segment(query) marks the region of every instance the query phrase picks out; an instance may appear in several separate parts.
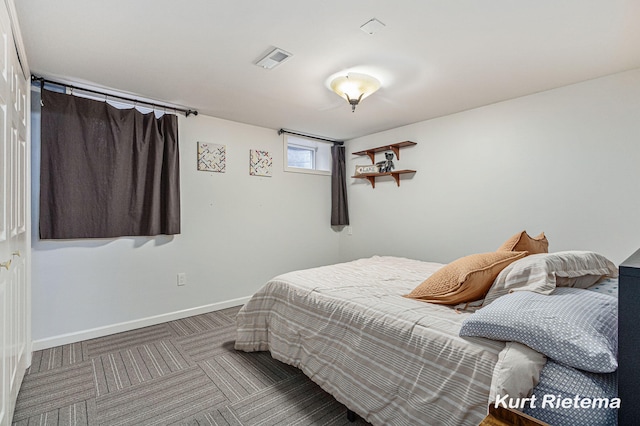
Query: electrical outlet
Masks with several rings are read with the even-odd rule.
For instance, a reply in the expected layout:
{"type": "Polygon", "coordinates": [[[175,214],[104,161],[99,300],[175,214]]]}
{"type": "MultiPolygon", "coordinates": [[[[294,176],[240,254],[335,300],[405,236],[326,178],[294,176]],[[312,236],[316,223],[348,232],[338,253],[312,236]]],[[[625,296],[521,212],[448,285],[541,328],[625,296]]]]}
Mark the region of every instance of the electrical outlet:
{"type": "Polygon", "coordinates": [[[186,285],[187,281],[187,277],[186,273],[182,272],[184,273],[178,273],[177,276],[177,284],[178,286],[182,286],[186,285]]]}

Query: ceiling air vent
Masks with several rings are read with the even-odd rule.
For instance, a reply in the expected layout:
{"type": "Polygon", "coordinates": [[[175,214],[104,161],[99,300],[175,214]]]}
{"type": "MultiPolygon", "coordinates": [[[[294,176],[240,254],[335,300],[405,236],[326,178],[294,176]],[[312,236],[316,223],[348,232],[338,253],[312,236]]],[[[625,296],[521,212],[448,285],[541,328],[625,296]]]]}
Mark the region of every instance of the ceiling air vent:
{"type": "Polygon", "coordinates": [[[263,68],[267,69],[271,69],[284,62],[293,55],[279,48],[276,48],[271,51],[265,56],[258,60],[255,64],[263,68]]]}

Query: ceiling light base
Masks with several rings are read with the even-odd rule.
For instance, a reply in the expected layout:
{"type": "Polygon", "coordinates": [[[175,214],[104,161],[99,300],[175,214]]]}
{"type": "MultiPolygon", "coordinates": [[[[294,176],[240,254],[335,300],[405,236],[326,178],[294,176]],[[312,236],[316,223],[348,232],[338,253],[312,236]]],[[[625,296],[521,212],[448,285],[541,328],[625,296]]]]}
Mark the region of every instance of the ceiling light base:
{"type": "Polygon", "coordinates": [[[356,107],[359,103],[363,96],[363,94],[362,94],[356,99],[354,99],[350,98],[348,94],[345,94],[348,101],[352,108],[352,113],[356,111],[355,110],[356,107]]]}

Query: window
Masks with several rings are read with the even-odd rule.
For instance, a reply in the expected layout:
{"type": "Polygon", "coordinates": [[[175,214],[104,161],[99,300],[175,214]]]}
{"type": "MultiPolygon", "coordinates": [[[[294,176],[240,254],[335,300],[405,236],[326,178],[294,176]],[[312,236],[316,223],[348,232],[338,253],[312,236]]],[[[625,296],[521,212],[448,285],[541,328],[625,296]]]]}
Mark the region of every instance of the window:
{"type": "Polygon", "coordinates": [[[300,136],[288,134],[283,134],[284,141],[285,171],[329,175],[331,174],[331,142],[325,142],[300,136]]]}

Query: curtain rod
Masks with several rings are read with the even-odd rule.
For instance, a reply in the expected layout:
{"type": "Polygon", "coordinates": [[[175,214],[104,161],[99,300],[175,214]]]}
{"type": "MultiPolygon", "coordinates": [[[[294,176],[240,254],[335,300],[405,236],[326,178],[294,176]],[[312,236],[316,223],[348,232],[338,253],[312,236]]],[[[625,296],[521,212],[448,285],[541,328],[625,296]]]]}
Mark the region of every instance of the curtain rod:
{"type": "Polygon", "coordinates": [[[39,82],[42,88],[45,83],[53,84],[70,88],[103,96],[106,98],[114,98],[126,101],[131,103],[134,105],[144,105],[152,107],[154,109],[168,109],[184,113],[187,118],[190,115],[198,116],[198,111],[196,110],[179,108],[136,99],[108,93],[86,88],[75,86],[65,83],[50,80],[32,75],[30,80],[39,82]]]}
{"type": "Polygon", "coordinates": [[[300,136],[312,139],[335,143],[333,144],[337,145],[343,145],[344,141],[335,140],[313,135],[296,132],[284,129],[279,129],[278,132],[279,135],[283,134],[283,133],[300,136]]]}

